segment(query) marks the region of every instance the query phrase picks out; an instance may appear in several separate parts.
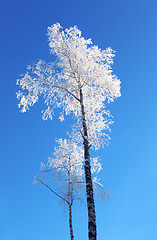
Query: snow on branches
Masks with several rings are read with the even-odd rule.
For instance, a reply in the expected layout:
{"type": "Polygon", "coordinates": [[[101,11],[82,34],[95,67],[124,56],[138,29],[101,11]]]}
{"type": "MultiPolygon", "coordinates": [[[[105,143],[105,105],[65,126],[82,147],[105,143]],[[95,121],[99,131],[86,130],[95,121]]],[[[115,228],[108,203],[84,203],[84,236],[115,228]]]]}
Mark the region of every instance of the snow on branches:
{"type": "Polygon", "coordinates": [[[83,100],[90,143],[96,149],[108,141],[109,137],[106,132],[112,122],[110,113],[105,106],[104,101],[113,102],[115,98],[120,97],[120,80],[112,73],[112,69],[111,67],[113,63],[114,51],[110,48],[103,50],[93,45],[91,39],[86,39],[82,37],[81,32],[76,26],[63,30],[59,23],[57,23],[48,28],[48,33],[50,52],[56,56],[56,61],[52,63],[47,63],[43,60],[39,60],[38,63],[28,67],[28,71],[26,73],[21,79],[17,80],[17,84],[22,88],[17,94],[17,98],[19,99],[19,107],[21,108],[21,112],[25,112],[38,101],[39,97],[42,96],[47,107],[43,112],[43,119],[52,119],[54,112],[54,108],[57,107],[63,108],[59,120],[64,121],[64,115],[72,114],[76,117],[78,129],[82,130],[81,121],[80,96],[80,89],[83,94],[83,100]]]}
{"type": "MultiPolygon", "coordinates": [[[[63,194],[61,198],[67,202],[73,202],[74,199],[78,199],[78,195],[80,194],[81,190],[85,189],[84,170],[84,151],[81,145],[76,144],[76,143],[66,139],[56,139],[57,146],[55,146],[54,151],[51,158],[49,157],[47,164],[41,164],[41,171],[37,174],[35,178],[35,182],[39,181],[46,186],[52,186],[52,180],[57,183],[57,190],[63,194]]],[[[99,179],[97,179],[97,175],[100,171],[102,169],[100,161],[96,157],[91,159],[91,169],[93,176],[93,182],[95,186],[95,192],[98,186],[103,190],[103,185],[99,183],[99,179]]]]}

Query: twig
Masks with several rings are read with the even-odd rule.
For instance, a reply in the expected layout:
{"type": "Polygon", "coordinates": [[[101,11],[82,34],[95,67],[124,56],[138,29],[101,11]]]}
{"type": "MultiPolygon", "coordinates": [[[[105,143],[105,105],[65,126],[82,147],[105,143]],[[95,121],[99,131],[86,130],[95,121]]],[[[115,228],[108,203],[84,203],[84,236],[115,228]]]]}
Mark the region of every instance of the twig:
{"type": "Polygon", "coordinates": [[[37,177],[37,180],[42,184],[47,187],[50,191],[60,198],[66,202],[67,202],[68,206],[69,205],[69,201],[68,201],[57,193],[46,184],[40,179],[37,177]]]}

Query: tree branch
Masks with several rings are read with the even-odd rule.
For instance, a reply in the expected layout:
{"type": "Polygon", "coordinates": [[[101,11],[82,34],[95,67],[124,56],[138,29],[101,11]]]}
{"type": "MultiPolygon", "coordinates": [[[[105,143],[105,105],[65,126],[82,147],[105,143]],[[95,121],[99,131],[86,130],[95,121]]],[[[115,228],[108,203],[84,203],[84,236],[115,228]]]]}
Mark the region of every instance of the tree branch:
{"type": "Polygon", "coordinates": [[[80,99],[77,97],[71,92],[66,88],[62,86],[53,85],[53,84],[45,79],[44,80],[50,85],[48,86],[53,86],[51,87],[62,89],[66,91],[78,101],[80,102],[80,99]]]}
{"type": "Polygon", "coordinates": [[[36,179],[42,184],[50,190],[50,191],[63,200],[69,205],[69,201],[68,201],[57,193],[52,189],[45,183],[40,179],[37,177],[36,179]]]}

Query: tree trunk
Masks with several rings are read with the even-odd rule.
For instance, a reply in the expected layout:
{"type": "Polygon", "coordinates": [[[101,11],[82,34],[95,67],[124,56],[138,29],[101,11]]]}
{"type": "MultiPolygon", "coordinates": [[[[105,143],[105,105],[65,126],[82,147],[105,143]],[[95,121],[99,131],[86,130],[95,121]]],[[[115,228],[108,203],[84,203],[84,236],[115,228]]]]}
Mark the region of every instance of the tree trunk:
{"type": "Polygon", "coordinates": [[[73,230],[72,223],[72,206],[69,202],[69,222],[70,232],[70,236],[71,240],[74,240],[73,230]]]}
{"type": "Polygon", "coordinates": [[[96,223],[95,206],[94,201],[93,186],[91,174],[90,155],[90,147],[88,139],[87,125],[86,122],[84,106],[83,102],[83,98],[82,89],[80,89],[80,102],[81,106],[82,120],[84,135],[84,152],[85,162],[84,167],[85,171],[86,189],[87,202],[88,214],[88,232],[89,240],[96,240],[96,223]]]}

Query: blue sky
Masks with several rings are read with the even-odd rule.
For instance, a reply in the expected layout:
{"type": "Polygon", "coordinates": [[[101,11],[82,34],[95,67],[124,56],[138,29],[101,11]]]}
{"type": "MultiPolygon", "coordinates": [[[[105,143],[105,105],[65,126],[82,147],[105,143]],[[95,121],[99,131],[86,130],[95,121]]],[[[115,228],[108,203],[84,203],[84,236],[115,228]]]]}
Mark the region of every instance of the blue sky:
{"type": "MultiPolygon", "coordinates": [[[[157,2],[152,0],[148,1],[143,0],[121,1],[112,0],[84,1],[66,1],[42,0],[14,1],[7,0],[0,3],[0,23],[1,27],[0,48],[0,101],[1,107],[0,130],[1,162],[0,187],[1,191],[0,204],[0,240],[32,240],[69,239],[69,234],[67,212],[63,210],[63,206],[58,204],[58,199],[40,184],[32,184],[34,176],[39,170],[40,162],[46,161],[53,151],[55,137],[65,137],[65,130],[69,128],[71,120],[69,118],[63,123],[58,122],[57,117],[50,121],[41,120],[42,101],[38,103],[28,112],[24,114],[20,113],[15,93],[17,92],[16,79],[26,71],[26,66],[41,59],[51,61],[52,57],[49,53],[48,42],[46,34],[47,27],[59,21],[64,28],[77,25],[85,38],[92,38],[93,43],[101,48],[112,47],[116,52],[115,62],[113,68],[116,75],[120,78],[122,83],[121,88],[122,96],[113,103],[108,106],[114,118],[115,123],[112,127],[111,140],[110,145],[96,153],[102,158],[103,169],[100,175],[104,187],[112,194],[110,200],[104,203],[98,196],[95,197],[98,229],[98,240],[156,240],[157,230],[157,105],[157,82],[156,77],[157,55],[157,2]]],[[[87,240],[87,211],[85,206],[75,205],[73,211],[75,239],[87,240]]]]}

